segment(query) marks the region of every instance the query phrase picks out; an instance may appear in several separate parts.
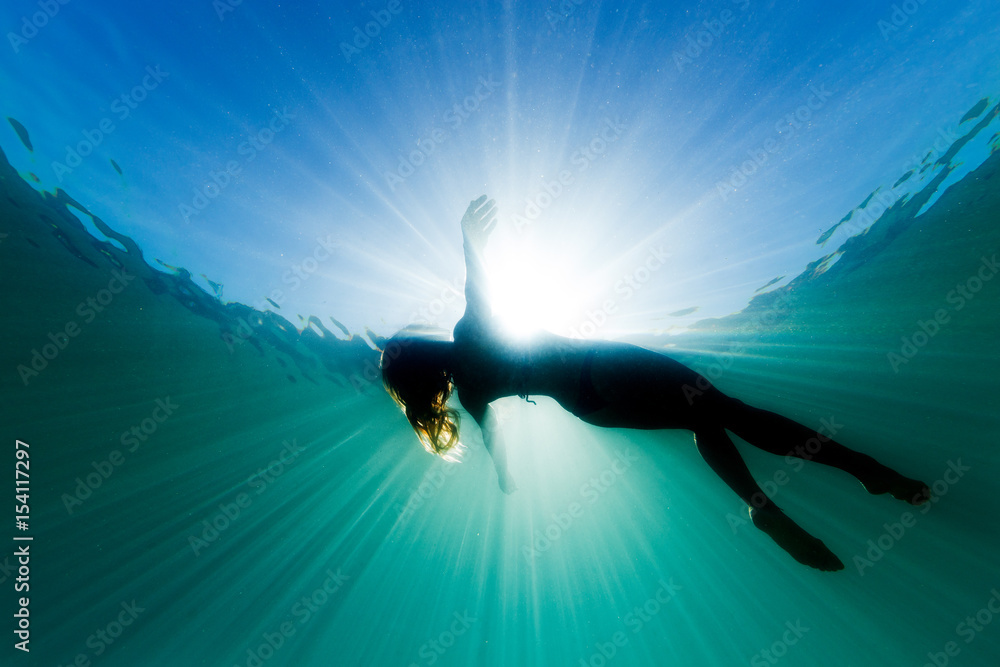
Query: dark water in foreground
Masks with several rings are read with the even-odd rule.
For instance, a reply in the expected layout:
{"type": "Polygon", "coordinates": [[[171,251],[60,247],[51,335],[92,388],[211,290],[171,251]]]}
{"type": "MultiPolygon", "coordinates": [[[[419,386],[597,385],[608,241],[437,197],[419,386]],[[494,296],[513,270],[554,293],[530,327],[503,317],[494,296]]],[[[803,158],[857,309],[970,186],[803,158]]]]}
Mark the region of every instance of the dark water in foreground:
{"type": "Polygon", "coordinates": [[[990,665],[1000,657],[1000,576],[997,572],[998,372],[1000,209],[995,153],[919,216],[920,197],[898,202],[869,231],[845,244],[835,264],[818,264],[786,288],[764,295],[740,315],[707,323],[682,337],[640,339],[690,362],[731,394],[812,425],[833,424],[841,441],[935,485],[937,500],[923,512],[867,493],[841,473],[747,451],[749,465],[785,508],[841,556],[848,570],[829,575],[802,568],[746,523],[739,501],[705,468],[684,432],[602,431],[585,426],[550,403],[500,402],[520,491],[504,498],[474,436],[466,462],[453,466],[424,455],[372,374],[372,347],[318,320],[302,334],[282,319],[211,298],[184,277],[152,269],[132,241],[101,228],[126,249],[95,240],[68,211],[72,199],[39,195],[2,161],[0,260],[3,290],[2,425],[11,469],[15,439],[30,444],[30,528],[23,533],[7,522],[0,599],[8,614],[16,610],[13,535],[30,535],[30,658],[13,649],[12,618],[7,615],[3,664],[186,665],[602,665],[607,664],[990,665]]]}

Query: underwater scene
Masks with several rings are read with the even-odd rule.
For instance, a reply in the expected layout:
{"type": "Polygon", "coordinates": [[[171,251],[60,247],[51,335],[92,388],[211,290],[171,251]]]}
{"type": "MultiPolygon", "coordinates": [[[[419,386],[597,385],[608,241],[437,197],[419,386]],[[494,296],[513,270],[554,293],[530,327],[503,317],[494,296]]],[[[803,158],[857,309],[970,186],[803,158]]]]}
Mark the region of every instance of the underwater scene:
{"type": "MultiPolygon", "coordinates": [[[[0,406],[6,503],[0,539],[1,666],[392,666],[899,665],[972,667],[1000,664],[1000,262],[1000,2],[907,0],[879,2],[446,2],[201,0],[159,5],[103,0],[7,0],[0,8],[0,318],[0,406]],[[628,342],[686,364],[727,396],[788,418],[929,486],[920,505],[877,494],[808,451],[775,456],[729,433],[764,495],[838,557],[843,569],[828,572],[802,563],[755,524],[744,501],[709,466],[690,429],[605,427],[576,417],[553,392],[509,391],[493,402],[488,429],[473,403],[451,394],[462,442],[443,457],[429,453],[383,384],[382,352],[395,332],[417,326],[445,342],[474,303],[484,303],[510,340],[529,347],[541,330],[582,346],[628,342]],[[470,255],[466,210],[484,194],[497,203],[489,243],[470,255]],[[507,484],[491,439],[504,434],[507,484]],[[484,291],[467,288],[481,260],[484,291]]],[[[616,377],[625,387],[650,373],[622,365],[616,377]]]]}

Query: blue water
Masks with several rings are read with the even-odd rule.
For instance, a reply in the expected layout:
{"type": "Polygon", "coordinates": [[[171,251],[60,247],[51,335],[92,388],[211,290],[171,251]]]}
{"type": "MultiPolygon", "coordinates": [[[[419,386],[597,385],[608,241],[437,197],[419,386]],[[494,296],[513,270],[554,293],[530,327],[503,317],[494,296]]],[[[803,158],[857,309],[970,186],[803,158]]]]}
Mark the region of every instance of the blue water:
{"type": "Polygon", "coordinates": [[[7,45],[0,49],[0,271],[3,323],[0,412],[12,488],[18,449],[30,461],[29,516],[20,528],[11,510],[0,555],[0,599],[7,615],[0,665],[159,665],[993,665],[1000,656],[1000,576],[996,576],[998,388],[1000,91],[996,3],[768,4],[759,2],[428,5],[406,2],[278,5],[223,0],[154,8],[125,3],[10,2],[0,10],[7,45]],[[747,522],[746,509],[697,456],[690,433],[595,429],[546,400],[497,402],[518,492],[504,496],[473,427],[462,432],[468,455],[457,465],[428,456],[379,384],[376,350],[384,338],[414,321],[450,329],[464,309],[460,216],[469,201],[485,191],[497,199],[502,214],[487,255],[495,309],[514,331],[531,326],[578,337],[627,340],[676,356],[734,396],[819,429],[934,487],[935,501],[921,510],[869,494],[842,472],[776,458],[737,442],[765,491],[844,560],[844,572],[823,573],[801,566],[747,522]],[[28,546],[27,573],[18,573],[15,551],[28,546]]]}

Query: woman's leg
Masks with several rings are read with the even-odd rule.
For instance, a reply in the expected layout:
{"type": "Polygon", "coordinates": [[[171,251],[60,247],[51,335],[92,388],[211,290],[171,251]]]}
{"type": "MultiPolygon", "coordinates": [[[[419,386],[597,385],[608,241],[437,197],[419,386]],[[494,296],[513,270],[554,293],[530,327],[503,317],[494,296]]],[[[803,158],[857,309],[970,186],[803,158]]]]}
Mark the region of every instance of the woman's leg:
{"type": "Polygon", "coordinates": [[[923,483],[904,477],[868,456],[849,449],[826,435],[777,414],[749,406],[725,395],[699,374],[668,357],[628,345],[603,344],[593,362],[591,380],[594,390],[608,404],[603,408],[580,417],[597,426],[651,429],[680,428],[694,430],[698,450],[709,465],[749,506],[753,523],[800,562],[825,570],[843,569],[843,564],[821,541],[808,534],[785,515],[763,492],[753,479],[737,449],[726,433],[727,428],[755,446],[776,455],[812,460],[841,469],[857,477],[872,494],[887,493],[917,505],[929,499],[929,490],[923,483]]]}
{"type": "Polygon", "coordinates": [[[850,449],[832,439],[833,432],[828,435],[771,412],[750,406],[725,396],[718,404],[719,414],[715,421],[756,447],[780,456],[790,456],[809,461],[814,461],[843,470],[857,478],[871,494],[889,493],[895,498],[917,505],[929,500],[929,488],[921,482],[905,477],[869,456],[850,449]]]}
{"type": "Polygon", "coordinates": [[[750,513],[754,524],[797,560],[802,563],[824,571],[841,570],[844,566],[840,559],[827,548],[823,542],[810,535],[791,520],[769,499],[756,483],[735,446],[723,428],[705,427],[695,431],[695,439],[699,452],[715,473],[751,508],[750,513]]]}

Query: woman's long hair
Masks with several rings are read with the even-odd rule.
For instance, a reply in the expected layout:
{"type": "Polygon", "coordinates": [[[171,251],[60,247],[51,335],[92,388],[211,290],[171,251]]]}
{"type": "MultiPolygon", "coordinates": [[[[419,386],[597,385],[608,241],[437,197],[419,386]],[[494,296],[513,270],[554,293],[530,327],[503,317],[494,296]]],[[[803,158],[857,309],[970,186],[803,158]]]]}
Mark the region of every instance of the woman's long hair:
{"type": "Polygon", "coordinates": [[[450,346],[447,342],[430,339],[423,335],[415,335],[411,330],[404,330],[389,339],[382,352],[380,364],[384,386],[387,392],[402,409],[425,449],[448,460],[455,460],[452,450],[459,453],[461,446],[458,442],[459,426],[458,412],[446,405],[454,388],[450,372],[446,367],[446,353],[450,346]]]}

